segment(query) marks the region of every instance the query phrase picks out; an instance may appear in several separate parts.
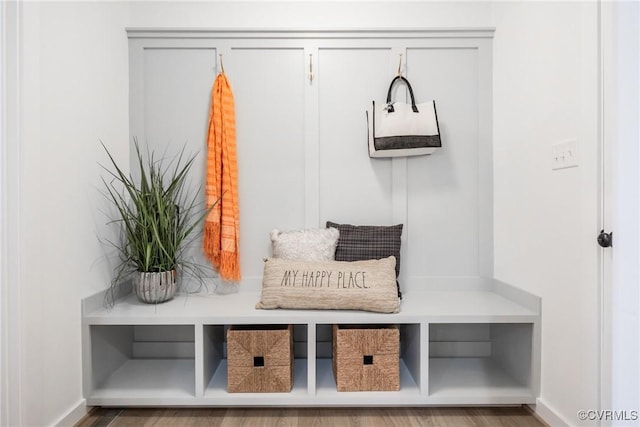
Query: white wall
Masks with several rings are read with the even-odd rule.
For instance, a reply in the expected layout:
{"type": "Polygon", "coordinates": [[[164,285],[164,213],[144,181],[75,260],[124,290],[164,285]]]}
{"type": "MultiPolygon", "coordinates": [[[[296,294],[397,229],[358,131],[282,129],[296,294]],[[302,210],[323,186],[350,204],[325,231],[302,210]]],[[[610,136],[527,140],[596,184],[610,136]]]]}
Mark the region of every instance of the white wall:
{"type": "Polygon", "coordinates": [[[463,2],[437,1],[418,2],[414,1],[310,1],[302,0],[276,1],[262,0],[264,1],[164,2],[134,2],[131,6],[131,27],[153,27],[254,28],[332,28],[457,27],[489,26],[491,17],[490,2],[476,1],[463,2]]]}
{"type": "Polygon", "coordinates": [[[517,285],[542,297],[542,369],[540,411],[553,410],[568,424],[580,424],[576,414],[579,409],[598,409],[598,247],[595,243],[598,228],[598,148],[597,3],[499,2],[493,7],[496,30],[494,48],[494,180],[495,274],[497,278],[517,285]],[[568,139],[578,139],[580,167],[551,171],[551,144],[568,139]]]}
{"type": "Polygon", "coordinates": [[[99,169],[95,162],[103,158],[97,139],[106,141],[119,159],[128,156],[128,75],[126,27],[348,27],[443,27],[496,26],[494,74],[495,78],[495,269],[497,277],[522,287],[543,297],[542,401],[572,423],[576,409],[595,407],[597,359],[596,250],[593,246],[597,207],[595,56],[595,5],[591,4],[447,2],[391,2],[263,2],[142,2],[129,4],[116,2],[24,3],[23,128],[21,178],[21,331],[23,362],[21,368],[22,425],[48,425],[56,422],[81,403],[80,334],[80,298],[107,286],[109,270],[95,235],[103,230],[103,219],[99,211],[99,169]],[[550,169],[550,143],[577,136],[580,144],[581,167],[553,173],[550,169]]]}
{"type": "Polygon", "coordinates": [[[114,142],[121,156],[128,152],[128,79],[126,36],[122,27],[126,24],[127,8],[120,4],[80,3],[65,4],[25,2],[23,23],[22,124],[20,187],[21,228],[20,233],[20,311],[22,411],[20,425],[35,426],[51,424],[81,403],[80,298],[107,286],[108,272],[95,234],[104,222],[97,209],[101,202],[98,192],[99,172],[97,161],[102,158],[98,138],[114,142]]]}

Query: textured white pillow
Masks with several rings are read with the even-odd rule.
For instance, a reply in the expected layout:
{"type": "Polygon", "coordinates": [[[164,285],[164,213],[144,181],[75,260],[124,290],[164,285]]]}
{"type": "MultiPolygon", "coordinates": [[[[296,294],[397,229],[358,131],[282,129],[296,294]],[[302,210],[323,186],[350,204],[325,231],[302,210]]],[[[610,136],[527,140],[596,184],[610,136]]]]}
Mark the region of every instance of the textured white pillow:
{"type": "Polygon", "coordinates": [[[339,236],[339,231],[335,228],[319,228],[317,229],[310,229],[287,231],[282,231],[275,229],[271,231],[270,235],[272,243],[273,257],[291,260],[314,261],[330,261],[335,259],[335,252],[339,236]]]}

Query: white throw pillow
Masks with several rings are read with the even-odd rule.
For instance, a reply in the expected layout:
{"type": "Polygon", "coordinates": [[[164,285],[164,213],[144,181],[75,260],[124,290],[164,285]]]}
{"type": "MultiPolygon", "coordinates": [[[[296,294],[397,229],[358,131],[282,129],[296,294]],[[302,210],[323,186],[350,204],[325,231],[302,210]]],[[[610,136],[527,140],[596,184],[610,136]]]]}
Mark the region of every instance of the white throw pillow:
{"type": "Polygon", "coordinates": [[[287,231],[282,231],[275,229],[271,231],[270,235],[272,243],[273,257],[291,260],[314,261],[331,261],[335,259],[335,253],[339,236],[339,231],[335,228],[319,228],[317,229],[310,229],[287,231]]]}

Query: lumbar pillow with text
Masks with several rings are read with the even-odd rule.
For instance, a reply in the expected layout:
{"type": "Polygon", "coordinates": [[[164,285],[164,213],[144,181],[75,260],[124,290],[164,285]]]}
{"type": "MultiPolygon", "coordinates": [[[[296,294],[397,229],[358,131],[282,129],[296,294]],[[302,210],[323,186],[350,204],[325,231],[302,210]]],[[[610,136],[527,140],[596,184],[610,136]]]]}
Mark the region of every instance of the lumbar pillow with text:
{"type": "Polygon", "coordinates": [[[382,259],[351,262],[328,261],[312,262],[269,258],[265,260],[261,301],[257,303],[256,308],[265,309],[285,308],[290,309],[333,309],[360,310],[387,313],[395,313],[399,311],[399,300],[397,294],[395,270],[395,256],[382,259]]]}
{"type": "Polygon", "coordinates": [[[339,235],[339,231],[335,228],[327,228],[323,229],[310,229],[287,231],[282,231],[275,229],[271,231],[270,236],[272,243],[273,257],[294,260],[317,261],[327,261],[334,260],[339,235]]]}

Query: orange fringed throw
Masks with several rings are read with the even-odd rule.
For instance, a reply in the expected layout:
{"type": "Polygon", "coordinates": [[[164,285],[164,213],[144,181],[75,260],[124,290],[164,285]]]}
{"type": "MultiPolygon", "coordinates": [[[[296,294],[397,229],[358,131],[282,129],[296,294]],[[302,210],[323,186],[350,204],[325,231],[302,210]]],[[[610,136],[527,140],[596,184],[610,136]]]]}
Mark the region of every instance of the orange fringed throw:
{"type": "Polygon", "coordinates": [[[208,215],[205,221],[204,230],[203,247],[205,255],[211,262],[223,280],[237,282],[241,278],[239,258],[239,214],[237,184],[238,171],[237,166],[235,122],[234,102],[231,87],[224,73],[219,73],[215,80],[211,97],[211,102],[207,143],[208,147],[206,181],[206,194],[207,206],[210,206],[220,199],[208,215]]]}

